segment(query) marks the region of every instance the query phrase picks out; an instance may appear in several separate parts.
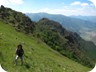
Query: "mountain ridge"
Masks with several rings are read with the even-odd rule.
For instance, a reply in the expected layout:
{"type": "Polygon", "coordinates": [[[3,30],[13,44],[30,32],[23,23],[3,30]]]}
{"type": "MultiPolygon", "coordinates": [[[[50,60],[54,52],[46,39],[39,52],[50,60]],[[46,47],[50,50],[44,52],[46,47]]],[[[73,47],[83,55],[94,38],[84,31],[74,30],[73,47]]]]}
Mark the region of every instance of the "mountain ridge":
{"type": "MultiPolygon", "coordinates": [[[[96,35],[94,37],[93,34],[90,33],[92,33],[96,34],[96,30],[95,26],[96,28],[96,23],[93,22],[89,20],[85,20],[85,17],[83,21],[83,19],[73,18],[69,16],[68,17],[63,15],[58,14],[54,14],[42,13],[27,13],[25,14],[31,18],[31,20],[36,21],[40,21],[38,20],[43,18],[43,17],[47,18],[51,20],[53,20],[60,23],[62,26],[68,30],[78,33],[83,39],[87,41],[91,41],[94,42],[95,46],[96,44],[96,39],[95,41],[96,35]]],[[[94,19],[93,21],[95,21],[94,19]]]]}
{"type": "MultiPolygon", "coordinates": [[[[26,15],[30,17],[30,19],[34,21],[38,21],[43,18],[47,18],[51,20],[53,20],[57,22],[58,22],[64,26],[62,27],[64,27],[69,30],[73,30],[71,31],[79,33],[78,29],[82,29],[82,27],[89,28],[93,27],[93,30],[96,26],[96,23],[95,23],[88,21],[80,19],[74,18],[73,18],[66,16],[58,14],[54,14],[42,13],[26,13],[26,15]],[[90,26],[91,23],[92,26],[90,26]],[[76,22],[77,20],[77,24],[76,22]],[[80,23],[81,22],[83,23],[80,23]],[[79,23],[79,24],[78,25],[78,23],[79,23]],[[80,24],[81,24],[81,25],[80,26],[80,24]],[[67,25],[68,25],[68,26],[67,27],[67,25]]],[[[83,28],[83,30],[84,30],[84,29],[83,28]]]]}

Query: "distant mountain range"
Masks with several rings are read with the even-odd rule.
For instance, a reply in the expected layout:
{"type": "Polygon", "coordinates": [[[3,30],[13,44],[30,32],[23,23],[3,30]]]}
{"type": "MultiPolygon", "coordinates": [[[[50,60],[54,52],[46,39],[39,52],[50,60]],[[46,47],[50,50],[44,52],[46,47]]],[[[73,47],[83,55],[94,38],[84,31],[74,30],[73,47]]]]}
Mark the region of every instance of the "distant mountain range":
{"type": "MultiPolygon", "coordinates": [[[[91,30],[93,31],[86,31],[84,32],[83,30],[83,33],[81,35],[84,39],[92,41],[96,44],[96,29],[91,30]]],[[[94,22],[96,25],[96,16],[70,16],[71,18],[75,18],[84,20],[94,22]]],[[[90,25],[91,25],[91,24],[90,23],[90,25]]]]}
{"type": "Polygon", "coordinates": [[[89,21],[96,23],[96,16],[69,16],[72,18],[76,18],[89,21]]]}
{"type": "Polygon", "coordinates": [[[69,17],[62,15],[57,14],[59,15],[55,14],[51,14],[43,13],[27,13],[25,14],[31,18],[31,20],[35,21],[39,21],[40,19],[44,18],[44,17],[49,19],[52,20],[59,22],[60,24],[68,30],[78,33],[81,37],[85,39],[85,40],[92,41],[96,44],[96,41],[92,40],[95,38],[96,38],[95,36],[92,36],[94,35],[90,33],[92,33],[96,34],[96,25],[95,20],[96,22],[95,17],[96,19],[95,15],[94,17],[90,16],[91,17],[81,16],[73,16],[69,17]]]}
{"type": "Polygon", "coordinates": [[[96,26],[96,23],[94,23],[90,21],[80,19],[76,18],[73,18],[62,15],[53,14],[41,13],[27,13],[26,15],[30,17],[32,19],[30,20],[37,21],[38,21],[43,18],[48,18],[48,19],[56,21],[63,25],[65,28],[74,32],[77,32],[78,34],[82,32],[80,31],[91,31],[95,30],[96,26]]]}

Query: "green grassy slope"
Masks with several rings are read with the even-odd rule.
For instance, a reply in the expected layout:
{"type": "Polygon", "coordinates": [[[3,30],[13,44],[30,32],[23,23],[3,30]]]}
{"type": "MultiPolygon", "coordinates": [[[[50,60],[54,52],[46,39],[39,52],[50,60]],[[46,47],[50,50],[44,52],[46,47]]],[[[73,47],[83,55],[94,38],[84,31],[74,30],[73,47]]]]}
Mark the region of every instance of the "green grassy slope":
{"type": "Polygon", "coordinates": [[[30,36],[28,36],[22,33],[18,32],[16,32],[16,30],[11,26],[0,21],[0,64],[2,64],[2,67],[9,72],[87,72],[92,69],[82,66],[82,65],[75,62],[61,55],[57,52],[53,50],[44,43],[38,39],[30,36]],[[24,64],[22,67],[20,64],[20,59],[18,64],[16,67],[13,62],[15,57],[15,53],[16,47],[19,43],[22,43],[23,44],[23,48],[25,52],[24,59],[24,64]]]}

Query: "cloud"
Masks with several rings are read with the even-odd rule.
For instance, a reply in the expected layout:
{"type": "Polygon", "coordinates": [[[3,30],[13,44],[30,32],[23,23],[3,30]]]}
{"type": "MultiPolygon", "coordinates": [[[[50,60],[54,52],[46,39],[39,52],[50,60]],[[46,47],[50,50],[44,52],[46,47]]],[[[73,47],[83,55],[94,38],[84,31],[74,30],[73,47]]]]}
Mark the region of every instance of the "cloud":
{"type": "Polygon", "coordinates": [[[43,8],[45,9],[41,9],[40,12],[47,12],[52,10],[48,8],[43,8]]]}
{"type": "Polygon", "coordinates": [[[78,5],[83,6],[89,6],[89,4],[87,3],[82,3],[78,1],[76,1],[70,4],[72,6],[78,5]]]}
{"type": "Polygon", "coordinates": [[[81,6],[89,6],[89,4],[87,3],[82,3],[81,6]]]}
{"type": "Polygon", "coordinates": [[[78,1],[74,2],[69,5],[78,5],[82,4],[78,1]]]}
{"type": "Polygon", "coordinates": [[[96,16],[96,11],[94,11],[94,9],[90,7],[86,8],[88,7],[75,8],[69,8],[71,7],[67,8],[69,7],[65,8],[55,9],[48,8],[44,8],[37,11],[33,11],[35,12],[31,11],[31,12],[36,13],[41,12],[45,12],[51,14],[60,14],[68,16],[73,15],[77,15],[90,16],[96,16]]]}
{"type": "Polygon", "coordinates": [[[0,5],[8,5],[10,2],[7,0],[0,0],[0,5]]]}
{"type": "Polygon", "coordinates": [[[0,0],[0,5],[10,5],[10,4],[14,5],[18,5],[23,4],[23,0],[0,0]]]}
{"type": "Polygon", "coordinates": [[[13,4],[23,4],[23,0],[9,0],[9,2],[11,2],[13,4]]]}
{"type": "Polygon", "coordinates": [[[96,8],[96,0],[88,0],[91,1],[95,6],[96,8]]]}

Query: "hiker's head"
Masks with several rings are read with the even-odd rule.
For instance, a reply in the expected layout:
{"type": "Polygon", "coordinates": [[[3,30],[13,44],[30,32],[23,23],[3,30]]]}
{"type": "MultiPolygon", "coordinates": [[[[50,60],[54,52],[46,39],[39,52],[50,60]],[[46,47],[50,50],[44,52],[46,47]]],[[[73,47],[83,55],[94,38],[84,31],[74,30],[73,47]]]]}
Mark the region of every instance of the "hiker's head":
{"type": "Polygon", "coordinates": [[[18,46],[19,49],[22,49],[22,45],[20,43],[18,46]]]}

